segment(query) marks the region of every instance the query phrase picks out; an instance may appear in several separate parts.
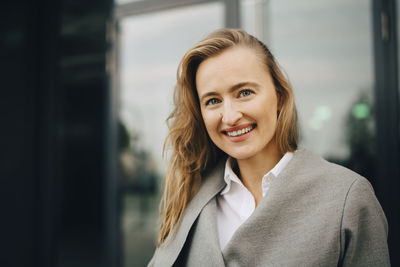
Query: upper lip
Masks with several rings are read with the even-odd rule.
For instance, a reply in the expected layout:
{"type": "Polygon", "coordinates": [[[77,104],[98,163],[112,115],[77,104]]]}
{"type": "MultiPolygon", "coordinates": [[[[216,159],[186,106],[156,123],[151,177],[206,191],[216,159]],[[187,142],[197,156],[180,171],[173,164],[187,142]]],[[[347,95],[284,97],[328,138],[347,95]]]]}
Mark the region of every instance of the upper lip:
{"type": "Polygon", "coordinates": [[[227,132],[231,132],[236,131],[247,128],[253,126],[253,123],[247,123],[249,124],[244,124],[229,128],[226,128],[221,131],[225,133],[227,132]]]}

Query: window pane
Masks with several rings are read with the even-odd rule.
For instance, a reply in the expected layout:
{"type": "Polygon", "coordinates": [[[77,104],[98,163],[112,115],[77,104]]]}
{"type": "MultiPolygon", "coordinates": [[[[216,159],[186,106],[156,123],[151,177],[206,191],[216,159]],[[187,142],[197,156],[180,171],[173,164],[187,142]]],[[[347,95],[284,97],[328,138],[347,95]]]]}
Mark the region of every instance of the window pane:
{"type": "Polygon", "coordinates": [[[302,137],[301,145],[329,159],[345,165],[370,178],[374,171],[374,153],[373,148],[374,136],[373,99],[373,63],[371,3],[365,0],[355,0],[351,1],[343,0],[276,1],[241,0],[243,26],[265,41],[289,77],[294,89],[299,116],[302,137]],[[264,10],[264,14],[258,14],[259,10],[264,10]]]}
{"type": "Polygon", "coordinates": [[[121,218],[123,241],[124,266],[145,266],[154,251],[157,232],[157,224],[160,181],[164,180],[165,172],[165,164],[162,158],[162,148],[167,129],[165,121],[172,108],[173,89],[176,81],[176,72],[179,61],[186,51],[204,36],[215,29],[223,27],[224,17],[224,6],[219,2],[192,6],[126,18],[120,21],[119,69],[120,73],[120,119],[121,205],[121,218]],[[207,23],[203,23],[205,14],[207,18],[207,23]]]}

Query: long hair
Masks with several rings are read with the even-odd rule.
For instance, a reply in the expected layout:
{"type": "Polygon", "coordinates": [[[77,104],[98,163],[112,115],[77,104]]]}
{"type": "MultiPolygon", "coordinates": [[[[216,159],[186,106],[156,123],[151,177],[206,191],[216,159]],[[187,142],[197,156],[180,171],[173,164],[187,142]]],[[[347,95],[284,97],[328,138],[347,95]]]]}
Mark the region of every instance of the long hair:
{"type": "Polygon", "coordinates": [[[212,167],[224,153],[217,148],[208,136],[202,117],[195,82],[196,72],[201,62],[210,57],[218,55],[226,49],[235,46],[244,46],[253,49],[267,67],[274,83],[279,101],[278,106],[278,118],[275,136],[278,150],[282,155],[286,152],[297,150],[297,117],[292,89],[289,83],[281,71],[269,49],[260,41],[242,30],[236,29],[222,29],[214,32],[198,43],[185,54],[179,65],[177,75],[177,82],[174,93],[174,109],[168,118],[169,133],[164,144],[164,155],[169,152],[170,159],[167,172],[165,188],[160,205],[160,213],[162,221],[158,239],[158,246],[168,243],[174,235],[180,223],[187,205],[197,192],[201,183],[201,173],[207,169],[212,167]]]}

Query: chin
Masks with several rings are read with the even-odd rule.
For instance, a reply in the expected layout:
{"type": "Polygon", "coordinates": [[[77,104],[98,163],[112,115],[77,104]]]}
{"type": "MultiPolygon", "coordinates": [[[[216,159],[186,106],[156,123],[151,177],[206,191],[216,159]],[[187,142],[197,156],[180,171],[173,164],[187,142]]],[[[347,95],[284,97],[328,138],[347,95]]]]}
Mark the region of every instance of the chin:
{"type": "Polygon", "coordinates": [[[256,154],[254,153],[249,153],[249,151],[241,151],[243,152],[237,151],[226,151],[228,152],[224,152],[231,157],[236,159],[239,160],[245,160],[249,158],[250,158],[256,154]]]}

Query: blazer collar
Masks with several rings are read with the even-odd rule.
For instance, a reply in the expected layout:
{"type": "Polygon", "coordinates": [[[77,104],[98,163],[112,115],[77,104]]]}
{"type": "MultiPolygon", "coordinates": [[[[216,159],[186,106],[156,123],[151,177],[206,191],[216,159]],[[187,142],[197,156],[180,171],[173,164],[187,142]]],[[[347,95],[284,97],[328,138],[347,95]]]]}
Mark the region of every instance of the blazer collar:
{"type": "Polygon", "coordinates": [[[220,160],[216,166],[209,174],[202,178],[203,180],[199,191],[193,199],[189,203],[184,213],[182,220],[172,241],[168,245],[157,248],[157,254],[155,258],[155,266],[172,266],[181,251],[188,236],[188,234],[193,224],[199,215],[204,206],[220,192],[226,184],[223,178],[225,160],[220,160]]]}

